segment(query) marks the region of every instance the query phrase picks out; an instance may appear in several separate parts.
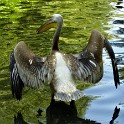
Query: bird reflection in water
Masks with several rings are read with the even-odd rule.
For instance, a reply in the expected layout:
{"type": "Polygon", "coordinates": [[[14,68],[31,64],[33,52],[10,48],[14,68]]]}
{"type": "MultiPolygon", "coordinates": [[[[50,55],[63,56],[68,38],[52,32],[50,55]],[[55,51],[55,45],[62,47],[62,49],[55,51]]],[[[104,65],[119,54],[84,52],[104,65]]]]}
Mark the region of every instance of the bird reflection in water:
{"type": "MultiPolygon", "coordinates": [[[[46,123],[49,124],[102,124],[89,119],[82,119],[78,117],[77,116],[77,110],[75,104],[75,102],[73,101],[69,103],[71,104],[66,104],[65,102],[52,100],[46,111],[46,123]]],[[[21,113],[18,113],[16,118],[15,116],[14,118],[14,124],[28,124],[28,123],[24,121],[21,113]]],[[[42,112],[41,110],[39,113],[39,109],[38,111],[38,115],[41,116],[43,115],[40,112],[42,112]]],[[[43,124],[43,123],[38,121],[38,123],[36,124],[43,124]]]]}
{"type": "Polygon", "coordinates": [[[82,119],[78,117],[77,116],[77,110],[75,104],[75,102],[74,101],[70,102],[70,105],[66,104],[66,103],[58,101],[59,102],[52,100],[50,105],[47,109],[46,116],[47,114],[47,124],[100,124],[102,123],[98,123],[89,119],[82,119]]]}
{"type": "Polygon", "coordinates": [[[20,112],[16,115],[18,116],[14,116],[14,124],[29,124],[27,123],[23,120],[23,117],[21,113],[20,112]]]}
{"type": "MultiPolygon", "coordinates": [[[[52,100],[46,111],[46,123],[49,124],[101,124],[101,123],[88,119],[82,119],[78,117],[77,116],[77,110],[75,104],[75,103],[73,100],[69,105],[63,102],[57,101],[52,100]]],[[[14,124],[30,124],[26,122],[25,122],[21,113],[18,113],[17,116],[14,117],[14,124]]],[[[119,115],[120,110],[121,109],[116,106],[114,110],[114,111],[111,121],[110,120],[109,124],[114,124],[114,122],[119,115]]],[[[42,116],[42,110],[38,111],[38,115],[36,116],[42,116]]],[[[38,121],[37,124],[43,124],[42,122],[38,121]]]]}
{"type": "Polygon", "coordinates": [[[114,124],[114,120],[119,116],[120,108],[117,108],[117,105],[114,110],[113,116],[111,122],[110,120],[110,124],[114,124]]]}

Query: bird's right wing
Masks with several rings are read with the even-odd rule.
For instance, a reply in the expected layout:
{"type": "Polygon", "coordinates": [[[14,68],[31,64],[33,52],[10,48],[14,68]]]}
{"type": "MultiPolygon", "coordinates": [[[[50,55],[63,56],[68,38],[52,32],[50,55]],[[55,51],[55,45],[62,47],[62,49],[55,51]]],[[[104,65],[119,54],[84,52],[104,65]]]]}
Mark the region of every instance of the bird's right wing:
{"type": "Polygon", "coordinates": [[[17,99],[20,100],[22,94],[22,90],[24,86],[24,84],[21,79],[19,75],[17,67],[14,56],[14,55],[13,51],[10,57],[10,79],[11,89],[13,97],[16,96],[17,99]]]}
{"type": "Polygon", "coordinates": [[[13,53],[11,54],[10,65],[10,71],[11,85],[13,96],[15,93],[16,97],[19,92],[21,97],[21,94],[23,86],[26,85],[32,87],[37,87],[35,88],[42,87],[44,86],[42,85],[46,82],[50,82],[52,78],[52,72],[53,70],[48,67],[52,67],[54,63],[51,63],[50,60],[49,60],[49,64],[47,60],[50,59],[49,57],[47,58],[40,57],[36,56],[33,52],[29,50],[24,42],[19,42],[14,49],[13,53]],[[20,87],[21,85],[22,87],[20,87]]]}

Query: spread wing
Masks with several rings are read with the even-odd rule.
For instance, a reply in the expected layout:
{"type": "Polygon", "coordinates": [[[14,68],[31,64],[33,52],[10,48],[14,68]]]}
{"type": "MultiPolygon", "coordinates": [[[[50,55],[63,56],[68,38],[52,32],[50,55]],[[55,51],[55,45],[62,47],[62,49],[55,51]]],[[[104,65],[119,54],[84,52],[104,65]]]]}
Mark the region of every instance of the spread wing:
{"type": "Polygon", "coordinates": [[[67,55],[68,61],[67,59],[68,63],[68,66],[70,69],[74,77],[79,80],[88,82],[95,83],[99,81],[102,77],[103,76],[103,72],[102,55],[102,50],[104,46],[104,39],[99,32],[98,32],[94,30],[91,34],[90,38],[86,47],[83,51],[78,54],[74,55],[67,55]]]}
{"type": "Polygon", "coordinates": [[[35,88],[42,87],[44,83],[45,82],[50,82],[52,78],[52,70],[48,67],[53,65],[48,65],[47,58],[46,58],[35,56],[35,54],[27,48],[25,43],[23,42],[19,42],[16,46],[12,54],[11,53],[10,64],[10,79],[12,92],[13,96],[15,95],[17,99],[19,99],[21,98],[22,90],[25,84],[26,85],[32,87],[37,87],[35,88]]]}
{"type": "Polygon", "coordinates": [[[102,78],[103,74],[103,68],[102,53],[104,46],[109,54],[110,58],[112,62],[113,72],[116,89],[118,87],[116,86],[120,84],[119,80],[119,76],[117,66],[117,62],[116,64],[114,52],[110,44],[98,31],[94,30],[93,30],[91,34],[90,38],[86,47],[83,51],[76,55],[65,55],[67,56],[67,60],[68,66],[75,78],[81,80],[81,81],[85,81],[93,83],[99,82],[98,81],[102,78]]]}
{"type": "Polygon", "coordinates": [[[71,71],[73,76],[76,80],[85,81],[91,83],[95,83],[97,82],[102,78],[103,74],[103,68],[102,63],[98,65],[97,61],[95,59],[93,54],[85,51],[77,55],[65,55],[68,56],[68,66],[71,71]]]}

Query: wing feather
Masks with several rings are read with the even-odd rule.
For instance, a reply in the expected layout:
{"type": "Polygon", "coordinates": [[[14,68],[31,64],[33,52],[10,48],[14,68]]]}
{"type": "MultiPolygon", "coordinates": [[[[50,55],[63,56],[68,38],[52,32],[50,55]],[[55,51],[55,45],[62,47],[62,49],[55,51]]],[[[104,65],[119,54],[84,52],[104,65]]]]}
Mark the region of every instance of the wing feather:
{"type": "Polygon", "coordinates": [[[67,54],[65,58],[67,58],[68,64],[68,66],[75,78],[82,81],[85,81],[94,83],[99,81],[103,75],[103,70],[102,55],[102,51],[104,47],[104,38],[98,31],[94,30],[93,30],[91,34],[90,38],[87,45],[83,51],[78,54],[73,55],[69,54],[67,54]]]}
{"type": "Polygon", "coordinates": [[[100,80],[100,78],[98,79],[94,78],[94,73],[100,73],[100,76],[101,74],[102,73],[98,71],[100,70],[97,68],[100,68],[99,65],[98,66],[96,62],[94,58],[94,61],[92,57],[92,60],[91,59],[91,56],[88,56],[86,57],[87,52],[85,55],[85,53],[81,56],[76,58],[76,57],[70,54],[67,54],[65,58],[69,60],[66,60],[69,62],[67,63],[71,63],[71,60],[75,61],[74,60],[76,61],[74,62],[72,62],[72,64],[68,64],[68,68],[69,68],[72,74],[75,78],[76,79],[81,80],[79,81],[84,81],[92,83],[94,83],[98,80],[100,80]],[[90,60],[92,61],[93,62],[88,61],[90,60]]]}
{"type": "MultiPolygon", "coordinates": [[[[35,54],[27,48],[24,42],[19,42],[16,46],[14,50],[14,55],[16,62],[16,63],[18,70],[19,75],[25,85],[32,87],[42,87],[45,81],[46,82],[51,80],[51,78],[49,78],[49,80],[47,75],[49,72],[48,63],[44,60],[43,62],[43,58],[42,58],[35,56],[35,54]]],[[[49,75],[51,75],[50,73],[49,75]]]]}
{"type": "Polygon", "coordinates": [[[18,43],[14,49],[14,50],[11,55],[10,62],[10,75],[11,81],[10,79],[11,84],[12,94],[16,96],[16,98],[20,100],[22,92],[22,90],[25,85],[36,88],[42,87],[44,86],[44,82],[50,82],[52,78],[53,74],[50,70],[47,60],[49,58],[46,58],[35,56],[35,54],[27,48],[26,44],[22,41],[18,43]],[[23,86],[19,88],[19,87],[17,86],[21,85],[23,86]],[[19,94],[19,97],[16,95],[19,94]]]}
{"type": "Polygon", "coordinates": [[[120,85],[119,80],[119,76],[117,66],[114,62],[115,62],[115,56],[112,48],[107,40],[101,34],[101,33],[95,30],[93,30],[91,34],[90,38],[87,45],[83,51],[78,54],[74,55],[66,55],[68,59],[68,66],[70,69],[72,73],[76,79],[82,80],[90,82],[97,82],[102,78],[103,74],[103,67],[102,52],[104,47],[106,48],[109,54],[110,58],[112,62],[113,67],[113,71],[115,83],[116,88],[119,83],[120,85]]]}
{"type": "Polygon", "coordinates": [[[14,57],[14,53],[12,52],[10,60],[11,60],[10,63],[10,81],[13,98],[15,95],[17,99],[20,100],[21,98],[22,92],[22,88],[23,90],[24,85],[21,79],[20,78],[16,64],[14,57]]]}

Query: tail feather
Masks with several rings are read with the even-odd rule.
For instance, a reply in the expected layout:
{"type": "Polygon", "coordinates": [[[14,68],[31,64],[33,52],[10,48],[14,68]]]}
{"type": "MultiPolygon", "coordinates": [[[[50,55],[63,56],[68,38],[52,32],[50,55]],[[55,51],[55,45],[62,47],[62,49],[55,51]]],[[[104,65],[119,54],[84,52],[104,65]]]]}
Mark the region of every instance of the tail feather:
{"type": "Polygon", "coordinates": [[[119,75],[119,74],[116,61],[114,52],[108,40],[105,38],[104,43],[106,44],[104,44],[107,51],[110,57],[112,63],[113,71],[114,78],[115,84],[116,89],[119,84],[120,86],[119,75]]]}
{"type": "Polygon", "coordinates": [[[62,101],[66,101],[69,102],[73,100],[77,100],[83,97],[84,95],[80,90],[76,90],[76,91],[70,94],[68,94],[61,92],[55,93],[54,98],[55,99],[62,101]]]}

